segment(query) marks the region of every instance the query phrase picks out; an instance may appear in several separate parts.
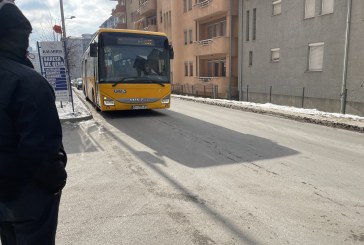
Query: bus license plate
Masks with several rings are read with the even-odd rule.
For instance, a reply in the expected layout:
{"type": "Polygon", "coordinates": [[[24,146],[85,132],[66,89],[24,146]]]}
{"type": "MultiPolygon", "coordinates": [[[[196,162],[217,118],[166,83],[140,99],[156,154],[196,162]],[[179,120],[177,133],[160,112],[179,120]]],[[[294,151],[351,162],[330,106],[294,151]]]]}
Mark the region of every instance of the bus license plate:
{"type": "Polygon", "coordinates": [[[139,105],[141,106],[132,106],[133,111],[134,110],[147,109],[147,106],[143,105],[139,105]]]}

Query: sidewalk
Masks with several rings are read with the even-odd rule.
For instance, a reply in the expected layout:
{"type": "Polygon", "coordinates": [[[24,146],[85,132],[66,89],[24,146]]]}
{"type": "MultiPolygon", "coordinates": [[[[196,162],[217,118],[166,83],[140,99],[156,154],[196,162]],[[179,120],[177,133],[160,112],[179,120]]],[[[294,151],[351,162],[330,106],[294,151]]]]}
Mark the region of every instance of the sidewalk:
{"type": "MultiPolygon", "coordinates": [[[[197,97],[177,95],[173,95],[172,98],[192,101],[202,103],[219,106],[240,110],[264,114],[286,118],[291,119],[298,121],[322,125],[330,127],[339,128],[364,133],[364,117],[353,115],[344,114],[336,113],[331,113],[319,111],[315,109],[305,109],[286,106],[281,106],[268,103],[262,104],[240,101],[233,101],[221,99],[213,99],[197,97]]],[[[172,108],[173,106],[173,99],[172,101],[172,108]]]]}

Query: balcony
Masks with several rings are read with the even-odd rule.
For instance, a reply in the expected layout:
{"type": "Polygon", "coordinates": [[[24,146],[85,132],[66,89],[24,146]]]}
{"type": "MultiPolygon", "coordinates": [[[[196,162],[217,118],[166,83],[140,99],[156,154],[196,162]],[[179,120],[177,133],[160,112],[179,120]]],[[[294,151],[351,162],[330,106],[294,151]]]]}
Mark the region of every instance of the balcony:
{"type": "Polygon", "coordinates": [[[137,30],[144,30],[144,28],[146,24],[146,18],[144,17],[142,18],[141,18],[138,20],[134,22],[134,28],[137,30]]]}
{"type": "Polygon", "coordinates": [[[147,0],[141,4],[139,8],[140,16],[148,17],[149,15],[157,13],[156,12],[156,0],[147,0]]]}
{"type": "MultiPolygon", "coordinates": [[[[227,14],[229,10],[230,6],[230,1],[224,0],[206,0],[198,3],[193,6],[193,20],[196,21],[203,21],[211,17],[216,16],[222,16],[227,14]]],[[[233,8],[233,15],[237,15],[237,9],[233,8]]]]}
{"type": "MultiPolygon", "coordinates": [[[[208,39],[194,42],[194,51],[196,56],[218,55],[225,55],[229,53],[230,53],[230,38],[225,36],[220,36],[222,37],[215,37],[211,39],[208,39]]],[[[235,37],[233,40],[233,56],[235,56],[234,54],[237,49],[237,41],[235,37]]]]}
{"type": "Polygon", "coordinates": [[[139,21],[137,20],[141,19],[140,12],[139,11],[135,11],[131,13],[131,21],[134,22],[139,21]]]}
{"type": "Polygon", "coordinates": [[[145,26],[144,31],[148,31],[155,32],[157,31],[157,25],[150,25],[146,27],[145,26]]]}
{"type": "Polygon", "coordinates": [[[115,9],[112,10],[112,15],[115,16],[116,16],[121,13],[126,13],[126,9],[125,5],[117,5],[115,9]]]}
{"type": "Polygon", "coordinates": [[[116,26],[117,29],[127,29],[127,24],[125,23],[118,23],[116,26]]]}

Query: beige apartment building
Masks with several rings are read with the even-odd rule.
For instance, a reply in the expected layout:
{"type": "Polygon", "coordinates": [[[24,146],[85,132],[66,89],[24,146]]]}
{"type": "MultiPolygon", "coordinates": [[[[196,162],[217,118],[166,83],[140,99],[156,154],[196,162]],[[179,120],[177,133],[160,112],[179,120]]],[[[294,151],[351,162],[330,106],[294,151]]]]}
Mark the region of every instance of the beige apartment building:
{"type": "Polygon", "coordinates": [[[175,91],[231,99],[238,98],[238,12],[238,0],[126,0],[127,28],[149,31],[157,31],[166,33],[170,41],[174,48],[175,58],[172,63],[172,82],[175,91]]]}

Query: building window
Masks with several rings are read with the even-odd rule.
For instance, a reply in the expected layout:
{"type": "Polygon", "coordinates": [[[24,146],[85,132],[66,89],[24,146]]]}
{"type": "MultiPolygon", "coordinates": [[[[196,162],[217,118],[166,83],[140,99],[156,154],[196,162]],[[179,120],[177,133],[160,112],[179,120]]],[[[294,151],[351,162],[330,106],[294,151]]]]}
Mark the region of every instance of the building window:
{"type": "Polygon", "coordinates": [[[192,78],[193,76],[193,62],[190,62],[189,65],[189,74],[192,78]]]}
{"type": "Polygon", "coordinates": [[[214,77],[219,77],[219,64],[220,66],[219,62],[214,62],[214,77]]]}
{"type": "Polygon", "coordinates": [[[163,18],[162,11],[160,11],[160,23],[164,22],[163,21],[163,18]]]}
{"type": "Polygon", "coordinates": [[[226,77],[226,60],[224,59],[220,59],[222,60],[208,60],[208,77],[226,77]]]}
{"type": "Polygon", "coordinates": [[[193,42],[192,33],[192,29],[189,29],[188,33],[189,31],[189,43],[192,44],[193,42]]]}
{"type": "Polygon", "coordinates": [[[226,34],[226,20],[222,20],[224,21],[221,21],[209,24],[207,27],[207,38],[210,39],[211,39],[215,37],[225,36],[226,34]]]}
{"type": "Polygon", "coordinates": [[[322,16],[324,14],[329,14],[334,12],[334,0],[322,0],[321,12],[322,16]]]}
{"type": "Polygon", "coordinates": [[[185,69],[184,75],[187,76],[188,76],[188,67],[189,63],[187,62],[185,62],[184,65],[184,71],[185,69]]]}
{"type": "Polygon", "coordinates": [[[277,15],[281,14],[282,11],[281,0],[276,0],[278,1],[274,1],[273,4],[273,15],[277,15]]]}
{"type": "Polygon", "coordinates": [[[208,77],[212,77],[213,75],[212,76],[213,72],[212,74],[213,70],[213,62],[212,61],[208,61],[208,77]]]}
{"type": "Polygon", "coordinates": [[[249,24],[250,18],[250,11],[248,11],[250,10],[246,11],[246,41],[249,41],[250,37],[249,36],[250,32],[249,27],[250,29],[250,22],[249,24]]]}
{"type": "Polygon", "coordinates": [[[187,35],[187,31],[184,31],[184,44],[187,45],[187,39],[188,41],[187,35]]]}
{"type": "Polygon", "coordinates": [[[222,77],[226,77],[226,62],[227,61],[223,60],[221,62],[221,75],[222,77]]]}
{"type": "Polygon", "coordinates": [[[192,0],[188,0],[188,9],[189,11],[192,10],[192,0]]]}
{"type": "Polygon", "coordinates": [[[280,48],[274,48],[276,49],[271,49],[271,62],[279,62],[280,60],[280,48]]]}
{"type": "Polygon", "coordinates": [[[305,19],[314,17],[315,15],[315,0],[305,0],[305,14],[304,12],[305,16],[304,17],[305,19]]]}
{"type": "Polygon", "coordinates": [[[256,40],[256,8],[254,8],[253,11],[253,17],[252,32],[252,40],[256,40]]]}
{"type": "Polygon", "coordinates": [[[309,59],[308,70],[311,71],[322,71],[323,69],[323,63],[324,47],[324,43],[322,42],[318,43],[315,43],[309,44],[309,59]]]}
{"type": "Polygon", "coordinates": [[[249,51],[249,66],[251,67],[253,64],[253,51],[249,51]]]}
{"type": "Polygon", "coordinates": [[[183,5],[184,12],[186,12],[192,10],[192,0],[184,0],[183,3],[184,7],[183,5]]]}
{"type": "Polygon", "coordinates": [[[169,17],[168,21],[169,25],[169,28],[171,28],[171,21],[172,23],[171,15],[171,11],[167,12],[169,13],[169,17]]]}

